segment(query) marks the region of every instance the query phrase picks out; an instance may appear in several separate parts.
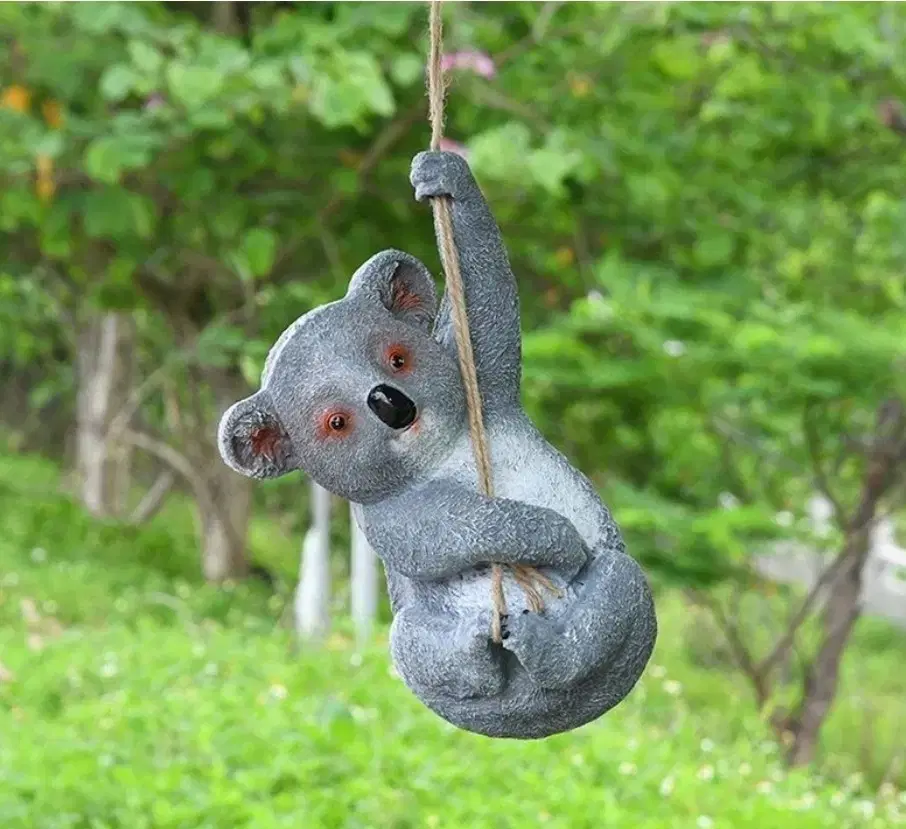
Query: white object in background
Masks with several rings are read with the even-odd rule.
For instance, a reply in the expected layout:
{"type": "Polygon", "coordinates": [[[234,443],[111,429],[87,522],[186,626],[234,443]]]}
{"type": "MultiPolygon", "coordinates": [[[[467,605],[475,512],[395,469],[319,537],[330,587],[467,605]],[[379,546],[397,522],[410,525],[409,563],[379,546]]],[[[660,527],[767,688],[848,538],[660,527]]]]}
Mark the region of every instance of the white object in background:
{"type": "Polygon", "coordinates": [[[831,521],[834,514],[834,509],[832,504],[827,498],[820,494],[816,494],[809,500],[807,508],[813,531],[820,537],[825,537],[829,535],[832,529],[831,521]]]}
{"type": "Polygon", "coordinates": [[[312,482],[311,492],[313,523],[303,540],[299,583],[296,590],[294,606],[296,631],[301,638],[309,640],[323,639],[328,632],[330,621],[330,493],[312,482]]]}
{"type": "Polygon", "coordinates": [[[377,614],[378,596],[378,580],[377,557],[358,525],[353,514],[352,506],[350,507],[351,547],[351,613],[358,645],[362,645],[369,637],[377,614]]]}
{"type": "Polygon", "coordinates": [[[878,567],[880,581],[887,590],[902,595],[906,595],[906,550],[898,545],[895,538],[895,528],[892,520],[885,517],[877,522],[872,532],[870,554],[878,567]]]}

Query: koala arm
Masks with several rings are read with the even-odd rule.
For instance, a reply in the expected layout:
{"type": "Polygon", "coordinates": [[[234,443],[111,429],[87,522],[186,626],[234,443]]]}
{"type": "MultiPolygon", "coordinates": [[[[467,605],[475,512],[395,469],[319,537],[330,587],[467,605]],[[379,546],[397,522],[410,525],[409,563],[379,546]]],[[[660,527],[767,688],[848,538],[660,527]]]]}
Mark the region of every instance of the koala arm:
{"type": "Polygon", "coordinates": [[[447,579],[478,565],[497,563],[556,568],[569,580],[588,562],[589,550],[573,524],[556,511],[505,498],[490,498],[451,481],[433,481],[376,504],[360,507],[362,528],[370,543],[387,568],[411,579],[429,581],[447,579]]]}
{"type": "MultiPolygon", "coordinates": [[[[465,160],[452,152],[420,152],[413,160],[410,179],[415,189],[416,199],[421,201],[434,196],[451,197],[454,237],[459,259],[479,384],[485,405],[491,407],[496,403],[519,405],[521,372],[521,342],[518,291],[497,223],[465,160]]],[[[450,319],[449,294],[444,292],[435,333],[455,353],[454,335],[450,319]]]]}

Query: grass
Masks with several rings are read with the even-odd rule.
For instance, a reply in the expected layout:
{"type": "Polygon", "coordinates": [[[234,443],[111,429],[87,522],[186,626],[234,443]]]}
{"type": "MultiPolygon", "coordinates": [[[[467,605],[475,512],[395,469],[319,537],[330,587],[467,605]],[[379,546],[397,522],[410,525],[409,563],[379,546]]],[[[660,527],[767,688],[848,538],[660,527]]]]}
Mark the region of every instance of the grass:
{"type": "MultiPolygon", "coordinates": [[[[0,824],[5,829],[256,829],[409,828],[477,829],[506,827],[754,829],[906,826],[906,795],[861,773],[855,724],[867,677],[874,703],[890,717],[903,712],[903,641],[871,624],[848,656],[844,693],[825,734],[827,773],[789,772],[780,764],[778,748],[753,712],[746,686],[732,675],[696,667],[688,652],[688,610],[668,593],[658,599],[662,633],[651,666],[635,692],[611,714],[576,732],[531,744],[490,740],[454,730],[422,708],[394,674],[387,660],[385,630],[365,652],[356,652],[342,625],[323,649],[300,650],[279,623],[284,602],[253,583],[218,590],[200,583],[189,512],[178,502],[149,527],[135,530],[89,521],[75,505],[51,493],[57,478],[53,468],[32,458],[1,458],[0,464],[0,824]]],[[[257,552],[291,576],[295,554],[293,539],[275,536],[264,521],[252,531],[257,552]]]]}

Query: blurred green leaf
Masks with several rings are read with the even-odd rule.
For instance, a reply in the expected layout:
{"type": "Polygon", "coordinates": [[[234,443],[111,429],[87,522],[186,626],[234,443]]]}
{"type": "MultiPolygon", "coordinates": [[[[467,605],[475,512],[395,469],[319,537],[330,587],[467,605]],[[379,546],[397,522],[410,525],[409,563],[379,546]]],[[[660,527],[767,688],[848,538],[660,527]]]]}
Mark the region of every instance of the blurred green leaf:
{"type": "Polygon", "coordinates": [[[401,86],[409,86],[423,79],[425,70],[425,66],[424,57],[415,53],[404,53],[393,58],[390,73],[395,83],[401,86]]]}
{"type": "Polygon", "coordinates": [[[169,63],[166,71],[170,93],[174,99],[180,102],[190,110],[198,109],[206,103],[217,97],[223,88],[224,78],[221,72],[213,68],[177,62],[169,63]]]}
{"type": "Polygon", "coordinates": [[[718,230],[711,229],[703,234],[697,241],[695,247],[695,258],[702,267],[708,268],[727,264],[731,259],[734,248],[734,239],[729,233],[725,233],[718,230]]]}
{"type": "Polygon", "coordinates": [[[106,100],[112,103],[120,102],[130,94],[138,80],[138,76],[130,66],[123,64],[119,64],[110,67],[103,73],[100,83],[100,89],[103,96],[106,100]]]}
{"type": "Polygon", "coordinates": [[[108,184],[119,183],[123,172],[146,166],[151,158],[150,148],[143,142],[123,136],[106,136],[97,139],[90,144],[85,155],[85,171],[96,181],[108,184]]]}
{"type": "Polygon", "coordinates": [[[87,236],[95,238],[104,238],[114,241],[124,241],[134,236],[149,238],[153,233],[155,221],[155,209],[153,203],[147,198],[115,186],[111,186],[104,189],[86,193],[84,200],[84,210],[82,218],[87,236]]]}
{"type": "Polygon", "coordinates": [[[130,40],[127,47],[130,57],[133,63],[141,72],[152,75],[160,71],[163,66],[164,60],[163,56],[159,50],[153,45],[143,40],[130,40]]]}
{"type": "Polygon", "coordinates": [[[253,277],[263,277],[269,273],[273,265],[277,244],[277,238],[273,232],[265,228],[253,228],[244,235],[241,247],[253,277]]]}

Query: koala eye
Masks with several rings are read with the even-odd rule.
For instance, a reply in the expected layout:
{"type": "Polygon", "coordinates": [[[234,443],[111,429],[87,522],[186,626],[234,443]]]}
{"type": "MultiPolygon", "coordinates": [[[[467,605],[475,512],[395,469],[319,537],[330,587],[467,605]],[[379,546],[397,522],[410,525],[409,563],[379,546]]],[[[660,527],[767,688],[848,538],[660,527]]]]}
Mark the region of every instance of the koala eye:
{"type": "Polygon", "coordinates": [[[351,417],[347,412],[334,410],[327,413],[321,418],[319,431],[322,438],[331,437],[342,437],[350,431],[351,427],[351,417]]]}
{"type": "Polygon", "coordinates": [[[401,372],[409,369],[411,363],[409,355],[407,350],[401,346],[392,346],[387,353],[387,360],[392,370],[396,372],[401,372]]]}

